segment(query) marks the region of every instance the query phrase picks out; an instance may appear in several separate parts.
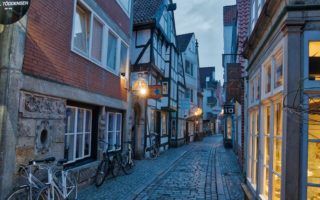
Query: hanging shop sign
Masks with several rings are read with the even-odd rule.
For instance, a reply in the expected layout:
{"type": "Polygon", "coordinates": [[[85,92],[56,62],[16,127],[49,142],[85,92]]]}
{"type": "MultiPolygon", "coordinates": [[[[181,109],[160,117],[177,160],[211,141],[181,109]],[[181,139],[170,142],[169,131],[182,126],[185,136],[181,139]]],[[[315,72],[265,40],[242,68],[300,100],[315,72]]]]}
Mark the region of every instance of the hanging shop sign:
{"type": "Polygon", "coordinates": [[[152,99],[158,99],[162,98],[162,85],[151,85],[153,86],[149,86],[149,93],[148,97],[152,99]]]}
{"type": "Polygon", "coordinates": [[[234,114],[235,112],[235,106],[233,105],[224,105],[224,114],[234,114]]]}
{"type": "Polygon", "coordinates": [[[0,0],[0,24],[7,25],[12,24],[16,22],[22,18],[27,12],[30,6],[31,0],[0,0]]]}

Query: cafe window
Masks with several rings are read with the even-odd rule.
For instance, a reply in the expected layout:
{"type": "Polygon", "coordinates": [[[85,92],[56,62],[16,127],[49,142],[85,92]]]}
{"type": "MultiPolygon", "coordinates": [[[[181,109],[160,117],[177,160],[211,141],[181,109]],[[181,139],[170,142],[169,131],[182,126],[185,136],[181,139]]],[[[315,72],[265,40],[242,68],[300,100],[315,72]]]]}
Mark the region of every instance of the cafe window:
{"type": "Polygon", "coordinates": [[[264,114],[264,148],[263,155],[264,153],[263,172],[263,191],[262,195],[266,197],[268,197],[269,191],[269,183],[270,161],[270,144],[271,118],[271,109],[270,105],[266,106],[265,105],[264,114]]]}
{"type": "Polygon", "coordinates": [[[283,109],[282,104],[283,103],[279,102],[274,105],[274,134],[273,139],[274,137],[273,152],[273,172],[272,176],[273,182],[273,188],[272,194],[273,200],[280,200],[281,196],[281,176],[282,156],[282,125],[283,115],[282,113],[283,109]]]}
{"type": "Polygon", "coordinates": [[[309,80],[320,80],[320,41],[310,41],[309,44],[309,80]]]}
{"type": "Polygon", "coordinates": [[[64,158],[68,160],[68,164],[91,156],[91,152],[92,122],[92,112],[91,110],[78,107],[67,106],[66,110],[65,137],[64,158]]]}
{"type": "Polygon", "coordinates": [[[251,111],[250,116],[250,131],[249,146],[249,150],[248,155],[249,153],[248,173],[248,177],[251,184],[255,187],[256,187],[257,183],[257,171],[258,153],[258,149],[259,121],[259,117],[258,110],[253,110],[255,111],[251,111]]]}
{"type": "Polygon", "coordinates": [[[126,71],[128,67],[128,47],[122,42],[121,41],[121,45],[120,60],[120,72],[122,73],[126,73],[126,71]]]}
{"type": "Polygon", "coordinates": [[[320,106],[320,99],[316,98],[318,99],[310,99],[309,102],[309,110],[310,112],[308,122],[308,157],[307,180],[307,199],[309,200],[316,199],[320,199],[320,169],[319,165],[320,161],[320,115],[316,112],[319,110],[320,106]]]}

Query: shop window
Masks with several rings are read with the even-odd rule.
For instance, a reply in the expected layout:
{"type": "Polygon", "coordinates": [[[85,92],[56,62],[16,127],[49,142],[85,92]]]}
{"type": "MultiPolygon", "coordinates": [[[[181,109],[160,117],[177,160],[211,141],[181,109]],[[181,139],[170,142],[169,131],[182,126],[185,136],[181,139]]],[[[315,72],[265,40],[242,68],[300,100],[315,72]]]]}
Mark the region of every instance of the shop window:
{"type": "Polygon", "coordinates": [[[75,15],[74,27],[73,36],[73,43],[75,48],[85,54],[88,54],[89,48],[90,28],[90,18],[91,14],[85,7],[78,3],[77,3],[75,15]]]}
{"type": "Polygon", "coordinates": [[[167,135],[167,117],[166,113],[162,112],[161,115],[161,135],[167,135]]]}
{"type": "Polygon", "coordinates": [[[108,151],[113,151],[122,149],[121,148],[121,142],[122,124],[122,114],[120,113],[107,112],[107,135],[104,137],[108,140],[106,141],[108,144],[108,151]]]}
{"type": "Polygon", "coordinates": [[[309,42],[309,79],[312,80],[320,80],[320,41],[311,41],[313,42],[309,42]]]}
{"type": "Polygon", "coordinates": [[[68,163],[74,162],[91,156],[91,152],[92,120],[92,111],[87,109],[77,107],[73,107],[67,106],[66,113],[66,118],[65,139],[64,158],[68,160],[68,163]]]}
{"type": "Polygon", "coordinates": [[[227,139],[231,139],[232,137],[232,119],[233,118],[229,117],[227,119],[227,139]]]}
{"type": "Polygon", "coordinates": [[[308,162],[307,177],[308,187],[307,191],[308,199],[320,199],[320,167],[319,169],[320,158],[320,115],[317,113],[319,109],[320,105],[320,99],[310,99],[309,104],[309,108],[308,131],[308,162]]]}
{"type": "Polygon", "coordinates": [[[108,47],[107,62],[107,66],[113,70],[116,70],[117,66],[116,67],[117,61],[117,39],[118,39],[113,33],[109,32],[108,43],[108,47]]]}
{"type": "Polygon", "coordinates": [[[275,83],[274,87],[276,88],[283,85],[283,58],[282,53],[277,53],[279,54],[275,56],[275,69],[274,71],[275,83]]]}

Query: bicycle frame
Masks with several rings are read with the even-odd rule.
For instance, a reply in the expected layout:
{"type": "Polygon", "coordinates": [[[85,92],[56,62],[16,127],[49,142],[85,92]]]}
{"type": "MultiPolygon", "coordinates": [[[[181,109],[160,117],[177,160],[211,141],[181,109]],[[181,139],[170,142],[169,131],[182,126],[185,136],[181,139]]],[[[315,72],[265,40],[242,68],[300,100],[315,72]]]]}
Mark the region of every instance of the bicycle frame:
{"type": "Polygon", "coordinates": [[[62,195],[63,199],[66,199],[75,189],[76,198],[77,200],[77,187],[75,184],[72,189],[68,192],[67,183],[67,176],[69,172],[67,171],[62,170],[61,173],[61,178],[62,184],[56,183],[53,176],[53,172],[52,168],[49,168],[48,173],[48,185],[50,185],[50,190],[49,194],[48,200],[54,200],[55,195],[55,191],[57,191],[61,197],[62,195]],[[60,189],[61,187],[62,189],[62,190],[60,189]],[[49,195],[50,193],[52,194],[50,195],[49,195]]]}

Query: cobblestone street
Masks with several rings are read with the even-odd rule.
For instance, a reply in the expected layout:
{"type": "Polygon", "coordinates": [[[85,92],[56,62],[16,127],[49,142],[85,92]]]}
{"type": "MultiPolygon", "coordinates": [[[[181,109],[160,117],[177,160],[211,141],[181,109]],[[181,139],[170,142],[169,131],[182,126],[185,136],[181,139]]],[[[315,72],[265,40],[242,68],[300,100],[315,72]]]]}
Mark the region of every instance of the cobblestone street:
{"type": "Polygon", "coordinates": [[[105,184],[98,189],[93,185],[80,192],[80,199],[217,199],[221,200],[236,199],[243,199],[243,195],[241,190],[240,183],[242,179],[236,158],[231,150],[224,149],[221,136],[206,137],[202,142],[197,142],[178,148],[169,150],[165,152],[158,158],[154,160],[144,160],[136,162],[135,172],[127,176],[121,176],[114,179],[106,180],[105,184]]]}

